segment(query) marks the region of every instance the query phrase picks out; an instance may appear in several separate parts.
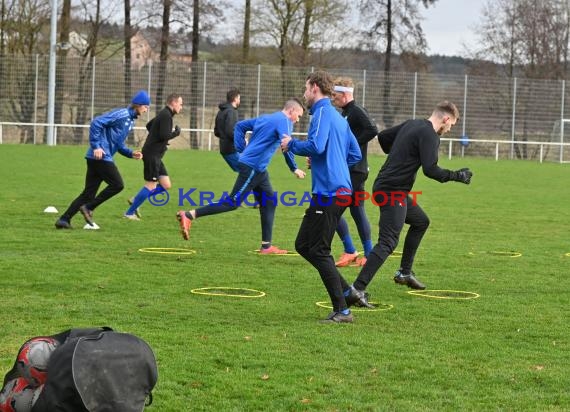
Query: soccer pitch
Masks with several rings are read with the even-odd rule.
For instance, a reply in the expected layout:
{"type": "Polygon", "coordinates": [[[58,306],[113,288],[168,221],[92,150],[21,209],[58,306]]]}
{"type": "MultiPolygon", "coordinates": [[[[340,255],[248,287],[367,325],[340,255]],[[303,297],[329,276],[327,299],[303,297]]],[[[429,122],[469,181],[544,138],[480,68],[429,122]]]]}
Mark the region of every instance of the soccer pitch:
{"type": "MultiPolygon", "coordinates": [[[[193,189],[221,194],[232,189],[235,177],[217,152],[170,150],[164,160],[173,183],[169,202],[161,207],[144,203],[142,222],[121,219],[128,201],[142,186],[142,162],[115,156],[125,182],[125,190],[96,210],[94,218],[101,230],[82,230],[84,223],[80,214],[73,219],[74,230],[55,230],[56,215],[42,212],[48,206],[55,206],[61,214],[82,189],[85,175],[84,147],[0,146],[0,170],[5,182],[0,193],[0,308],[3,318],[0,339],[0,375],[10,370],[20,345],[31,336],[52,334],[73,327],[106,326],[144,338],[153,348],[160,368],[151,411],[455,411],[459,410],[570,411],[569,343],[570,289],[567,278],[570,265],[570,191],[566,189],[570,165],[474,159],[440,159],[440,166],[453,169],[469,167],[475,172],[471,185],[433,182],[420,174],[414,189],[423,193],[416,198],[432,220],[418,252],[414,269],[429,290],[466,291],[480,296],[472,299],[443,299],[413,295],[391,280],[400,259],[390,258],[368,288],[372,300],[387,310],[354,312],[355,323],[339,325],[318,323],[330,311],[315,304],[329,301],[317,271],[299,256],[268,257],[250,253],[260,245],[259,212],[248,206],[226,214],[199,219],[193,224],[189,242],[182,240],[175,217],[179,195],[193,189]],[[252,289],[266,294],[261,297],[225,297],[191,293],[198,288],[252,289]],[[140,253],[141,248],[189,248],[197,253],[185,255],[140,253]]],[[[278,247],[292,250],[305,207],[278,205],[273,240],[278,247]]],[[[275,191],[301,194],[310,190],[310,175],[299,181],[288,170],[280,154],[275,155],[269,170],[275,191]]],[[[369,191],[384,157],[370,156],[369,191]]],[[[377,235],[378,208],[369,203],[367,209],[375,240],[377,235]]],[[[346,267],[340,271],[351,283],[359,269],[346,267]]],[[[333,253],[337,257],[342,249],[340,239],[334,238],[333,253]]],[[[360,246],[354,224],[347,213],[353,239],[360,246]]]]}

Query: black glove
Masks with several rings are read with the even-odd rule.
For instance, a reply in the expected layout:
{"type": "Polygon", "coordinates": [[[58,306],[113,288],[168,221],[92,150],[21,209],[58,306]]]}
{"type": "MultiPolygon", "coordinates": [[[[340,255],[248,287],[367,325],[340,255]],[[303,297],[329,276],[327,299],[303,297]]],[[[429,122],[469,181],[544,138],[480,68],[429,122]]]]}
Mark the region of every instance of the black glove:
{"type": "Polygon", "coordinates": [[[470,184],[473,174],[470,170],[469,168],[463,168],[461,169],[456,171],[452,171],[450,175],[450,180],[464,183],[465,184],[470,184]]]}
{"type": "Polygon", "coordinates": [[[180,127],[177,125],[176,125],[173,132],[172,133],[172,137],[176,137],[180,135],[181,131],[180,127]]]}

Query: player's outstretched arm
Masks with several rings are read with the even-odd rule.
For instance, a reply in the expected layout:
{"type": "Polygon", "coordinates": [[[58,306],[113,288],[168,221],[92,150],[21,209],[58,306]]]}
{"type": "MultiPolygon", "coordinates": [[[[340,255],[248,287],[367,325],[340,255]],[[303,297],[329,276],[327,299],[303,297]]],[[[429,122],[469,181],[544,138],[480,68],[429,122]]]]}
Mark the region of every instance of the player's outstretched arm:
{"type": "Polygon", "coordinates": [[[460,182],[466,184],[470,184],[473,175],[472,171],[468,168],[463,168],[456,171],[452,171],[450,175],[450,180],[460,182]]]}

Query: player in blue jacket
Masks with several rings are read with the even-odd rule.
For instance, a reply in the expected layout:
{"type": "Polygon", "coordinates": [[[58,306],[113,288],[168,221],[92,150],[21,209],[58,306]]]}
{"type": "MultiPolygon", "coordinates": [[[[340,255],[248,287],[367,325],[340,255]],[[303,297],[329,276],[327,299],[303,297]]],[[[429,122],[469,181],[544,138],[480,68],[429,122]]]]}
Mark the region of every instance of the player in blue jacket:
{"type": "MultiPolygon", "coordinates": [[[[277,203],[266,168],[279,145],[283,135],[291,135],[294,125],[304,113],[303,105],[298,99],[292,98],[287,101],[281,111],[238,122],[234,130],[234,142],[236,150],[240,153],[238,166],[239,170],[235,184],[228,198],[223,198],[219,202],[189,211],[179,211],[177,215],[182,235],[185,240],[189,240],[189,232],[192,221],[200,217],[228,212],[235,210],[248,194],[253,193],[259,205],[262,233],[260,254],[284,254],[288,251],[272,245],[272,234],[275,211],[277,203]],[[253,132],[247,144],[245,136],[247,132],[253,132]]],[[[294,157],[291,153],[284,153],[285,159],[291,171],[299,178],[305,178],[305,172],[297,168],[294,157]]]]}
{"type": "Polygon", "coordinates": [[[358,143],[347,122],[332,105],[330,99],[333,89],[333,80],[329,73],[322,71],[317,71],[310,74],[306,80],[304,96],[312,115],[306,141],[297,140],[287,136],[282,139],[281,148],[285,151],[311,158],[312,192],[312,203],[306,211],[295,242],[296,249],[319,273],[331,300],[333,310],[324,321],[337,323],[352,322],[353,318],[348,307],[353,304],[364,303],[361,299],[341,275],[331,254],[331,245],[339,220],[347,205],[339,199],[339,195],[351,195],[352,189],[349,167],[359,162],[362,158],[358,143]]]}
{"type": "Polygon", "coordinates": [[[126,146],[125,141],[133,127],[136,119],[142,114],[148,111],[150,103],[150,97],[146,91],[142,90],[135,94],[129,107],[114,109],[93,119],[90,126],[89,135],[90,146],[86,154],[87,168],[84,190],[70,205],[61,217],[55,222],[55,227],[59,229],[71,229],[71,218],[79,211],[87,223],[93,226],[93,210],[104,202],[122,191],[124,187],[123,179],[113,160],[113,156],[117,152],[128,158],[141,159],[143,154],[139,151],[133,151],[126,146]],[[106,183],[107,187],[97,194],[102,181],[106,183]]]}

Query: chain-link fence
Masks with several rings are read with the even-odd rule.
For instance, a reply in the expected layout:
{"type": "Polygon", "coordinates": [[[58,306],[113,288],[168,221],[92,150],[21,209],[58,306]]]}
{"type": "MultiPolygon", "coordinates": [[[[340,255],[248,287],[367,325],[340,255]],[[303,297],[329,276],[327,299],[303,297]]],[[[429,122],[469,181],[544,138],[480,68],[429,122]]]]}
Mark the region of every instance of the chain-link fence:
{"type": "MultiPolygon", "coordinates": [[[[445,137],[456,140],[456,144],[442,146],[442,153],[449,156],[467,155],[559,161],[570,160],[570,144],[566,143],[569,127],[564,131],[562,120],[570,116],[567,100],[568,92],[563,81],[518,79],[419,73],[391,73],[387,75],[382,71],[348,70],[335,69],[330,72],[336,76],[351,76],[355,82],[355,99],[366,107],[381,129],[409,118],[428,117],[436,102],[445,99],[455,102],[460,109],[461,117],[456,127],[445,137]]],[[[184,131],[173,146],[202,149],[216,149],[217,143],[212,131],[218,104],[224,100],[226,91],[235,85],[241,92],[240,118],[248,118],[281,109],[283,103],[290,96],[302,97],[306,74],[314,68],[303,68],[199,62],[191,65],[179,62],[168,62],[164,79],[164,95],[174,92],[181,93],[184,99],[184,111],[175,119],[184,131]]],[[[152,104],[148,118],[163,106],[163,98],[155,96],[160,74],[157,65],[130,70],[131,90],[125,91],[123,60],[89,60],[68,57],[58,60],[55,111],[57,144],[85,144],[88,139],[88,124],[93,117],[110,109],[127,105],[126,98],[138,89],[151,90],[152,104]]],[[[46,143],[48,91],[48,56],[30,56],[26,57],[3,57],[0,62],[0,143],[46,143]]],[[[143,128],[146,118],[138,122],[132,143],[140,143],[146,136],[143,128]]],[[[306,131],[308,119],[306,115],[296,128],[298,133],[306,131]]]]}

